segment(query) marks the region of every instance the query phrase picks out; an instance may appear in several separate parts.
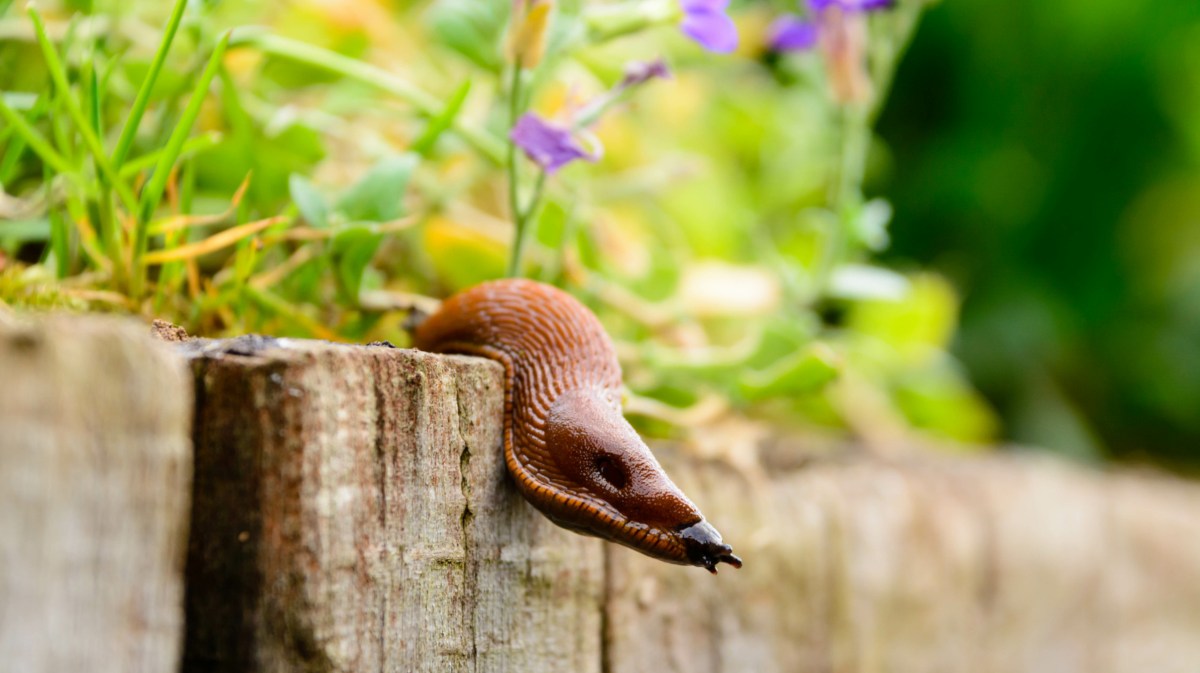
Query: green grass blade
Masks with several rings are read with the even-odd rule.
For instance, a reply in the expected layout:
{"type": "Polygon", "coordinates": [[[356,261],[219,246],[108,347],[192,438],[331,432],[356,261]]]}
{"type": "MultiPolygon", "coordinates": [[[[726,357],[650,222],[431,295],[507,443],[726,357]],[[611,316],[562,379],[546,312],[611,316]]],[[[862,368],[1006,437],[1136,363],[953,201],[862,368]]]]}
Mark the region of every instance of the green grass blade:
{"type": "MultiPolygon", "coordinates": [[[[124,179],[130,179],[143,171],[154,167],[166,150],[164,149],[151,152],[130,160],[122,165],[118,174],[124,179]]],[[[186,158],[215,146],[225,137],[220,132],[210,131],[203,134],[187,139],[180,152],[179,158],[186,158]]]]}
{"type": "Polygon", "coordinates": [[[453,125],[471,89],[471,80],[468,79],[455,91],[443,112],[430,120],[424,132],[411,145],[411,151],[426,157],[434,146],[441,135],[453,125]]]}
{"type": "Polygon", "coordinates": [[[178,159],[199,113],[213,79],[218,71],[231,36],[231,32],[226,32],[217,43],[205,69],[193,90],[190,100],[159,158],[154,171],[143,192],[136,229],[134,256],[135,278],[141,279],[142,258],[146,249],[149,221],[160,202],[172,169],[178,159]]]}
{"type": "Polygon", "coordinates": [[[93,56],[89,55],[83,65],[83,77],[86,93],[87,114],[93,131],[98,136],[103,133],[101,114],[100,92],[93,56]]]}
{"type": "Polygon", "coordinates": [[[64,112],[65,104],[63,100],[65,94],[56,87],[52,87],[50,93],[50,105],[47,117],[50,133],[50,138],[58,151],[67,161],[71,165],[76,167],[78,176],[84,174],[78,169],[82,164],[82,160],[79,156],[77,144],[75,140],[76,134],[70,133],[67,127],[70,122],[69,115],[64,112]]]}
{"type": "Polygon", "coordinates": [[[369,84],[397,96],[412,105],[424,114],[432,116],[440,112],[442,106],[435,97],[407,81],[378,67],[324,48],[273,34],[258,32],[242,35],[234,44],[235,48],[247,43],[268,54],[285,58],[339,74],[358,81],[369,84]]]}
{"type": "MultiPolygon", "coordinates": [[[[50,224],[50,251],[54,257],[56,277],[60,279],[65,278],[69,273],[71,265],[69,232],[60,210],[52,205],[48,210],[47,214],[50,224]]],[[[48,174],[43,182],[48,192],[52,183],[48,174]]],[[[44,172],[50,173],[47,167],[44,172]]]]}
{"type": "Polygon", "coordinates": [[[127,157],[146,109],[155,84],[163,66],[182,19],[188,0],[176,0],[172,13],[149,70],[139,90],[117,143],[112,160],[114,167],[119,170],[127,157]]]}
{"type": "Polygon", "coordinates": [[[0,157],[0,185],[5,185],[9,183],[27,146],[23,138],[19,137],[13,138],[15,131],[11,125],[6,125],[0,131],[0,146],[6,149],[0,157]]]}
{"type": "Polygon", "coordinates": [[[43,20],[35,8],[31,7],[27,10],[33,22],[36,36],[52,79],[62,95],[62,101],[88,147],[103,177],[108,180],[127,209],[131,214],[136,212],[137,202],[128,186],[120,181],[110,162],[101,142],[84,113],[78,101],[71,93],[65,70],[54,46],[47,34],[43,20]]]}
{"type": "MultiPolygon", "coordinates": [[[[6,185],[10,183],[28,146],[26,139],[22,136],[17,134],[16,129],[13,125],[7,124],[0,131],[0,143],[5,146],[6,150],[0,162],[0,185],[6,185]]],[[[28,110],[28,121],[30,126],[41,118],[45,113],[49,105],[49,98],[44,96],[36,96],[30,95],[32,102],[22,107],[13,106],[14,97],[21,103],[27,102],[20,99],[25,95],[19,97],[11,94],[0,94],[0,98],[6,98],[10,106],[20,110],[28,110]]]]}
{"type": "MultiPolygon", "coordinates": [[[[263,33],[252,33],[238,38],[234,46],[250,45],[266,54],[287,59],[321,69],[369,85],[398,97],[411,105],[425,116],[435,118],[444,115],[446,108],[437,98],[405,80],[379,67],[318,47],[280,36],[263,33]]],[[[489,133],[469,126],[456,118],[451,126],[454,132],[495,165],[501,165],[504,160],[504,144],[489,133]]]]}
{"type": "Polygon", "coordinates": [[[46,138],[26,121],[23,116],[14,111],[5,101],[4,96],[0,96],[0,116],[13,128],[15,133],[49,166],[57,173],[69,174],[73,173],[73,169],[69,162],[57,152],[53,148],[46,138]]]}

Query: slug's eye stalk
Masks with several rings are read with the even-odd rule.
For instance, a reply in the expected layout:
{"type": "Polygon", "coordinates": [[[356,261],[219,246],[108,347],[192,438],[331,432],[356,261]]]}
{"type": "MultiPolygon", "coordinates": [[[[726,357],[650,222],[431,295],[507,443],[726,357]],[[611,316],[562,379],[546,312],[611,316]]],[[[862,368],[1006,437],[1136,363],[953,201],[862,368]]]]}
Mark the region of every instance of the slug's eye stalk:
{"type": "Polygon", "coordinates": [[[689,560],[693,565],[705,567],[711,574],[717,574],[717,564],[724,562],[736,568],[742,568],[742,560],[737,556],[732,554],[732,549],[729,544],[724,544],[720,535],[710,524],[703,520],[679,531],[679,535],[683,540],[686,547],[689,560]]]}

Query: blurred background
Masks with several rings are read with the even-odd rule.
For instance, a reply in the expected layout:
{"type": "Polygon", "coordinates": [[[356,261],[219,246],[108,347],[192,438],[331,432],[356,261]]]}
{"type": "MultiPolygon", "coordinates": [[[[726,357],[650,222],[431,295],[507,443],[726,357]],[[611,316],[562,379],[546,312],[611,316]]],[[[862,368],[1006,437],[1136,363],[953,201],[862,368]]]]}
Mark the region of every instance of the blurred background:
{"type": "Polygon", "coordinates": [[[1019,442],[1050,447],[1079,456],[1161,460],[1181,467],[1200,468],[1200,3],[1053,2],[1016,0],[1008,3],[944,2],[930,9],[902,66],[880,125],[888,167],[875,184],[895,205],[897,223],[886,259],[893,264],[934,268],[951,280],[964,299],[960,328],[953,349],[1004,421],[1005,435],[1019,442]]]}
{"type": "MultiPolygon", "coordinates": [[[[678,3],[559,0],[548,24],[546,59],[530,74],[530,110],[563,124],[615,86],[630,63],[665,58],[674,75],[644,84],[585,130],[605,151],[596,163],[575,162],[549,178],[524,274],[568,288],[597,311],[618,345],[630,390],[629,408],[642,429],[748,465],[768,437],[799,436],[805,448],[852,443],[881,448],[912,444],[961,453],[1020,445],[1092,461],[1147,462],[1182,471],[1200,470],[1200,10],[1196,3],[898,1],[895,7],[863,14],[867,96],[851,104],[835,96],[840,72],[828,49],[781,52],[771,46],[772,24],[785,14],[799,14],[831,31],[827,18],[790,0],[742,0],[729,8],[742,39],[734,54],[711,53],[680,32],[678,3]]],[[[69,107],[77,100],[107,149],[115,146],[162,40],[171,2],[78,0],[37,4],[69,88],[57,87],[23,2],[0,2],[0,87],[6,104],[64,160],[53,161],[7,118],[0,127],[0,302],[14,309],[64,308],[160,316],[207,336],[259,333],[407,344],[404,320],[414,305],[505,273],[512,237],[508,206],[506,48],[511,3],[470,0],[298,0],[287,2],[189,1],[119,175],[136,192],[161,175],[162,203],[133,215],[111,192],[69,107]],[[138,226],[150,232],[144,287],[131,248],[138,226]],[[214,70],[191,120],[187,107],[211,60],[214,70]],[[175,161],[158,161],[176,131],[188,138],[175,161]],[[235,28],[228,52],[211,57],[220,34],[235,28]]],[[[527,195],[537,172],[522,158],[516,175],[527,195]]]]}

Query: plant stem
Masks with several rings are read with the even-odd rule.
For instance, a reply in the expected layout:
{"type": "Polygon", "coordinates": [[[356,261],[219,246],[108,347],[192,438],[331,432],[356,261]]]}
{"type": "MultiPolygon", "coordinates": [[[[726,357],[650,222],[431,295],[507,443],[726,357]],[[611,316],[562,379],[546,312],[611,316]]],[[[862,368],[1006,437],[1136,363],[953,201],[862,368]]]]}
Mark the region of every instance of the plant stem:
{"type": "Polygon", "coordinates": [[[866,157],[869,147],[869,138],[868,117],[866,108],[859,105],[848,105],[843,110],[842,125],[843,141],[841,165],[839,173],[839,184],[835,204],[843,221],[855,210],[862,200],[862,182],[864,177],[866,157]]]}
{"type": "Polygon", "coordinates": [[[830,205],[836,216],[836,223],[828,235],[816,276],[816,299],[827,293],[835,269],[846,253],[847,241],[861,206],[866,157],[869,147],[869,112],[865,106],[851,104],[841,108],[841,129],[842,151],[836,186],[831,190],[830,205]]]}
{"type": "Polygon", "coordinates": [[[61,211],[54,203],[52,184],[52,170],[48,165],[43,165],[43,186],[46,192],[47,214],[51,229],[50,246],[54,257],[56,276],[60,280],[69,275],[71,266],[70,249],[70,238],[66,223],[63,219],[61,211]]]}
{"type": "MultiPolygon", "coordinates": [[[[521,272],[520,261],[524,235],[524,226],[519,197],[519,178],[516,143],[508,139],[506,168],[508,181],[508,192],[510,216],[513,221],[515,231],[507,273],[508,277],[519,277],[521,272]]],[[[519,60],[513,64],[509,87],[509,122],[508,126],[510,130],[515,127],[521,111],[521,98],[522,70],[519,60]]]]}
{"type": "Polygon", "coordinates": [[[511,278],[521,276],[521,263],[531,228],[540,205],[548,175],[545,170],[541,170],[536,181],[533,192],[524,210],[518,212],[515,223],[516,232],[508,274],[511,278]]]}
{"type": "MultiPolygon", "coordinates": [[[[508,143],[507,163],[509,207],[515,230],[507,273],[508,277],[522,277],[522,258],[529,236],[529,231],[536,215],[543,195],[548,173],[544,169],[540,171],[532,193],[524,208],[520,205],[520,194],[518,153],[516,143],[510,139],[508,143]]],[[[520,116],[527,103],[524,96],[530,92],[523,91],[523,70],[519,58],[514,64],[509,89],[509,129],[515,127],[520,116]]]]}

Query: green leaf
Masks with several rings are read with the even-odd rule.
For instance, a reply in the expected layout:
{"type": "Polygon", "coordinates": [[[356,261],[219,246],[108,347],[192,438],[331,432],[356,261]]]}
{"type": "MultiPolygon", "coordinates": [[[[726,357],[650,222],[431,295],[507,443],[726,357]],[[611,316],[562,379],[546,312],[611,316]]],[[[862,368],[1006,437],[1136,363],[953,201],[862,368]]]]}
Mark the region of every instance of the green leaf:
{"type": "Polygon", "coordinates": [[[921,364],[937,357],[937,353],[948,346],[958,320],[958,296],[953,286],[942,277],[931,274],[918,274],[909,279],[908,287],[897,297],[854,302],[850,306],[846,318],[846,326],[856,334],[878,340],[893,348],[895,357],[890,361],[893,366],[921,364]]]}
{"type": "Polygon", "coordinates": [[[413,171],[419,162],[419,156],[412,154],[386,157],[380,161],[342,195],[335,209],[352,221],[384,222],[396,219],[402,214],[404,193],[413,171]]]}
{"type": "Polygon", "coordinates": [[[329,207],[324,197],[308,179],[299,174],[293,173],[289,178],[289,192],[302,217],[313,227],[324,228],[328,226],[329,207]]]}
{"type": "Polygon", "coordinates": [[[504,65],[501,55],[502,34],[507,23],[508,13],[506,3],[480,3],[473,0],[444,0],[433,5],[428,15],[428,21],[434,35],[444,44],[484,70],[492,72],[500,72],[504,65]]]}
{"type": "MultiPolygon", "coordinates": [[[[969,384],[951,361],[943,359],[925,369],[908,372],[897,380],[892,391],[893,401],[914,426],[938,435],[969,443],[987,442],[994,439],[998,428],[996,416],[987,403],[969,384]]],[[[1029,403],[1031,415],[1029,419],[1054,434],[1060,441],[1049,444],[1055,448],[1089,446],[1088,433],[1075,425],[1078,421],[1078,411],[1052,389],[1040,388],[1031,392],[1037,403],[1029,403]]],[[[1093,459],[1098,455],[1094,446],[1079,452],[1093,459]]]]}
{"type": "Polygon", "coordinates": [[[289,126],[277,134],[267,136],[249,127],[246,131],[236,130],[224,134],[220,141],[209,145],[195,156],[198,182],[213,190],[231,192],[237,188],[246,174],[252,172],[253,177],[246,204],[258,212],[275,212],[285,205],[289,195],[289,176],[294,173],[307,174],[325,154],[320,135],[311,128],[297,123],[289,126]]]}
{"type": "Polygon", "coordinates": [[[827,346],[817,343],[786,358],[763,370],[747,370],[738,380],[739,391],[745,399],[752,401],[772,397],[804,395],[818,391],[837,377],[841,366],[837,355],[827,346]]]}
{"type": "Polygon", "coordinates": [[[331,242],[330,253],[335,265],[339,290],[345,301],[357,306],[364,273],[383,239],[383,235],[365,226],[353,226],[345,229],[334,236],[331,242]]]}

